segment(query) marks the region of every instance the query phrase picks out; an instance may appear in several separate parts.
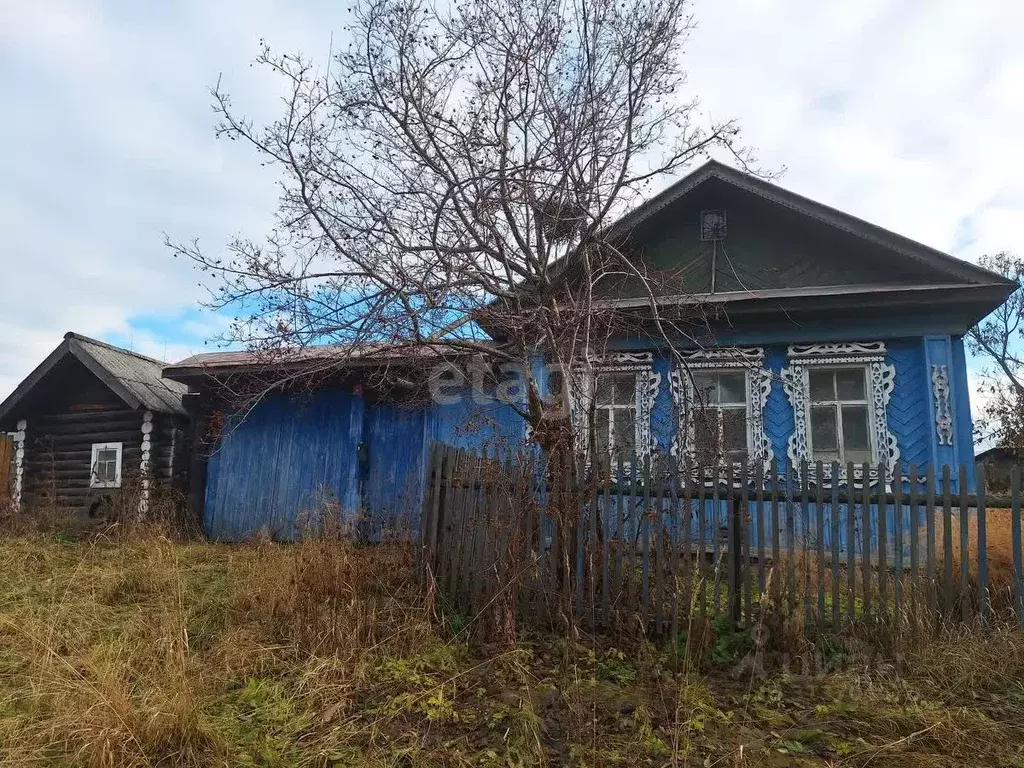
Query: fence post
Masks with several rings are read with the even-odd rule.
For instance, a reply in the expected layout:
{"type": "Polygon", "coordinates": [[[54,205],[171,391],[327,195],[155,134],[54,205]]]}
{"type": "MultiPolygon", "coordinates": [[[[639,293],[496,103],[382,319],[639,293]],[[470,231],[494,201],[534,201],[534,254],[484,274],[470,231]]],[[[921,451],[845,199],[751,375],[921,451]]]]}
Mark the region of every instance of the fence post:
{"type": "Polygon", "coordinates": [[[434,469],[432,503],[428,523],[427,561],[431,569],[436,569],[437,561],[437,542],[440,518],[443,513],[444,507],[443,497],[445,492],[445,485],[442,481],[442,477],[446,463],[446,450],[435,445],[431,464],[434,469]]]}
{"type": "Polygon", "coordinates": [[[741,602],[743,571],[741,517],[742,513],[740,500],[730,482],[730,546],[730,595],[729,614],[730,624],[733,630],[737,629],[741,622],[741,602]]]}
{"type": "Polygon", "coordinates": [[[986,625],[988,621],[989,607],[989,597],[987,579],[987,532],[986,509],[986,482],[984,465],[979,463],[976,467],[977,499],[978,571],[979,608],[982,626],[986,625]]]}
{"type": "Polygon", "coordinates": [[[1024,594],[1021,589],[1024,585],[1024,574],[1022,574],[1021,537],[1021,508],[1020,487],[1021,473],[1020,466],[1015,464],[1011,470],[1011,521],[1012,557],[1014,576],[1013,585],[1017,619],[1020,627],[1024,629],[1024,594]]]}

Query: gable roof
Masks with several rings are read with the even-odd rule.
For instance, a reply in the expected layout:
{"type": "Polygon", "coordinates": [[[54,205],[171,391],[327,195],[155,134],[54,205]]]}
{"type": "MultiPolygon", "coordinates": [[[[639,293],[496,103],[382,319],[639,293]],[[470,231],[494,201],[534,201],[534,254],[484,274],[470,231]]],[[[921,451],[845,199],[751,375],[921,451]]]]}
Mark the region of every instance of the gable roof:
{"type": "Polygon", "coordinates": [[[187,414],[181,398],[188,392],[188,386],[162,377],[163,362],[69,331],[63,341],[45,360],[30,373],[0,405],[0,421],[6,419],[13,410],[58,363],[69,356],[77,359],[130,407],[162,413],[187,414]]]}
{"type": "Polygon", "coordinates": [[[715,160],[710,160],[660,193],[615,221],[610,228],[610,234],[626,235],[706,182],[717,179],[732,187],[744,191],[912,259],[948,276],[950,282],[959,283],[1016,285],[1012,281],[1000,275],[808,198],[715,160]]]}

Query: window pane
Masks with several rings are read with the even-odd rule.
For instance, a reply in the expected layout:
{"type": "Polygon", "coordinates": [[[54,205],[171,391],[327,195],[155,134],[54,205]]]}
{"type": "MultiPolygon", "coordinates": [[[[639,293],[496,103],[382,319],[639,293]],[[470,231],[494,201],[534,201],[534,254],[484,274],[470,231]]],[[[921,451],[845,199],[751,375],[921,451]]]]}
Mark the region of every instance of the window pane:
{"type": "Polygon", "coordinates": [[[831,371],[809,371],[810,394],[812,401],[830,401],[835,399],[834,380],[834,373],[831,371]]]}
{"type": "Polygon", "coordinates": [[[695,446],[698,462],[702,464],[712,463],[716,460],[719,451],[718,440],[718,409],[694,409],[694,432],[695,446]]]}
{"type": "Polygon", "coordinates": [[[116,462],[116,451],[112,449],[102,449],[97,452],[97,460],[102,463],[107,462],[116,462]]]}
{"type": "Polygon", "coordinates": [[[595,413],[595,420],[596,444],[598,452],[602,453],[606,453],[610,450],[609,435],[609,410],[599,409],[595,413]]]}
{"type": "Polygon", "coordinates": [[[746,392],[745,375],[742,373],[730,373],[728,374],[721,374],[719,378],[720,386],[720,403],[746,403],[746,392]]]}
{"type": "Polygon", "coordinates": [[[614,378],[607,375],[602,375],[597,377],[595,394],[595,401],[598,406],[603,405],[609,405],[614,403],[615,391],[614,378]]]}
{"type": "Polygon", "coordinates": [[[618,405],[633,405],[635,402],[635,375],[627,373],[614,375],[615,389],[614,402],[618,405]]]}
{"type": "Polygon", "coordinates": [[[613,440],[616,452],[621,454],[625,457],[631,456],[633,452],[635,443],[635,412],[630,409],[617,409],[614,414],[614,429],[613,440]]]}
{"type": "Polygon", "coordinates": [[[867,406],[861,406],[843,405],[842,410],[843,432],[843,444],[848,456],[851,451],[870,451],[867,406]]]}
{"type": "Polygon", "coordinates": [[[722,448],[725,453],[745,452],[747,444],[746,409],[723,409],[722,414],[722,424],[723,428],[722,441],[722,448]]]}
{"type": "Polygon", "coordinates": [[[830,405],[826,406],[811,406],[811,432],[814,456],[838,452],[837,423],[835,406],[830,405]]]}
{"type": "Polygon", "coordinates": [[[693,383],[697,402],[701,405],[714,404],[718,402],[718,385],[717,378],[713,373],[705,372],[695,372],[693,375],[693,383]]]}
{"type": "Polygon", "coordinates": [[[843,400],[865,400],[865,378],[864,369],[860,368],[848,369],[835,371],[838,399],[843,400]]]}

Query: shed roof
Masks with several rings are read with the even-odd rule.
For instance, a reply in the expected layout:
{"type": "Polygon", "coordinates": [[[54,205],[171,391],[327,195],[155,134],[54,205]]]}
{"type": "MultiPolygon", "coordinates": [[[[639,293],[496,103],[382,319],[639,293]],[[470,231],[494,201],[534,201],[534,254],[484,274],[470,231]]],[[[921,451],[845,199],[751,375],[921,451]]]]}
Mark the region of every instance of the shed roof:
{"type": "MultiPolygon", "coordinates": [[[[164,367],[163,375],[179,381],[192,381],[211,376],[226,375],[255,369],[304,368],[327,369],[337,367],[378,366],[390,364],[414,365],[426,361],[442,359],[454,355],[470,355],[470,350],[462,352],[439,346],[417,346],[408,344],[364,343],[358,345],[340,344],[325,344],[267,350],[229,350],[198,354],[164,367]]],[[[473,344],[482,350],[488,346],[488,341],[474,341],[473,344]]]]}
{"type": "Polygon", "coordinates": [[[0,421],[5,420],[33,389],[59,362],[69,356],[77,359],[130,407],[162,413],[187,414],[181,398],[188,392],[188,386],[162,377],[164,362],[69,331],[63,341],[45,360],[30,373],[0,405],[0,421]]]}

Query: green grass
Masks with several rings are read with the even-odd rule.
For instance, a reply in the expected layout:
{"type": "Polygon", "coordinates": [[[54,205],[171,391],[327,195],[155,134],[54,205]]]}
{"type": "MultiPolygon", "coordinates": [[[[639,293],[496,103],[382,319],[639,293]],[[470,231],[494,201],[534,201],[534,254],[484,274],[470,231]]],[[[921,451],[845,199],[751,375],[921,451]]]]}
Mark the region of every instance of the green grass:
{"type": "Polygon", "coordinates": [[[399,547],[358,548],[344,543],[222,545],[151,540],[76,542],[38,535],[0,540],[0,766],[527,766],[532,765],[855,766],[1024,765],[1024,637],[1001,628],[986,636],[966,633],[906,646],[885,658],[838,638],[820,639],[815,647],[795,645],[789,669],[756,676],[742,663],[755,642],[750,632],[730,632],[726,624],[710,624],[698,645],[684,636],[657,648],[641,640],[551,637],[522,630],[515,651],[487,657],[473,646],[476,616],[440,616],[426,603],[412,574],[411,552],[399,547]],[[838,672],[797,675],[813,656],[838,672]]]}

